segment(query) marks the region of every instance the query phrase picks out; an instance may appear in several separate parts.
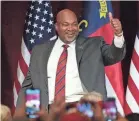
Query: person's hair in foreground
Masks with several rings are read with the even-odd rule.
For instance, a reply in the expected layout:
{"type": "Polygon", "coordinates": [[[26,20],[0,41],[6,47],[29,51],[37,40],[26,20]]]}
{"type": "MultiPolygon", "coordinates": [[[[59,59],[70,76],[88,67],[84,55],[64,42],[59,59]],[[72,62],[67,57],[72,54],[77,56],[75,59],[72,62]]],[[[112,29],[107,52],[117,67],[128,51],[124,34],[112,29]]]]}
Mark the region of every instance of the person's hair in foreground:
{"type": "Polygon", "coordinates": [[[12,119],[11,113],[10,109],[6,106],[2,104],[0,104],[0,113],[1,121],[11,121],[12,119]]]}

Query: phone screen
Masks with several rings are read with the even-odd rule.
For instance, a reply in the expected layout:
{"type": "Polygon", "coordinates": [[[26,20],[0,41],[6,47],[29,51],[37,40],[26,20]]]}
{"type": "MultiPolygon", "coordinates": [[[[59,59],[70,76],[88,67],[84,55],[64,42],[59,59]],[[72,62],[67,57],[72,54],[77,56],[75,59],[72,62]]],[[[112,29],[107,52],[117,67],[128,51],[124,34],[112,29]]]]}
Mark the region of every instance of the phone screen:
{"type": "Polygon", "coordinates": [[[38,89],[27,89],[26,92],[26,113],[29,118],[37,118],[38,116],[34,114],[39,111],[40,111],[40,90],[38,89]]]}
{"type": "Polygon", "coordinates": [[[103,112],[104,117],[106,121],[115,121],[117,118],[117,110],[115,102],[115,99],[113,98],[111,98],[106,101],[104,101],[102,110],[103,112]]]}
{"type": "Polygon", "coordinates": [[[86,103],[81,103],[77,104],[77,110],[82,113],[83,113],[87,116],[91,118],[91,116],[92,118],[94,114],[92,108],[92,104],[88,102],[84,102],[86,103]]]}

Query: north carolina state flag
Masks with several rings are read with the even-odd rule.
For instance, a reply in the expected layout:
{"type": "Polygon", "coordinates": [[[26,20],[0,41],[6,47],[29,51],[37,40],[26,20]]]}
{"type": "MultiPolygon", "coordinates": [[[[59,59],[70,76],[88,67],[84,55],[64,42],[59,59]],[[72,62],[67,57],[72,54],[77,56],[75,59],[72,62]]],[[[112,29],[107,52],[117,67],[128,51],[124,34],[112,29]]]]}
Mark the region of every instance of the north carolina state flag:
{"type": "MultiPolygon", "coordinates": [[[[79,25],[81,29],[79,30],[81,31],[80,34],[86,37],[101,36],[103,36],[106,42],[106,43],[111,44],[113,40],[114,36],[114,34],[111,27],[108,15],[109,12],[113,13],[112,12],[112,8],[111,1],[100,0],[98,1],[88,1],[84,2],[84,10],[83,19],[80,23],[79,25]],[[83,29],[82,25],[86,26],[83,29]]],[[[117,64],[111,66],[105,67],[106,77],[106,86],[108,97],[115,97],[118,110],[123,116],[124,114],[123,110],[124,98],[124,91],[123,84],[121,67],[121,63],[117,63],[117,64]]]]}

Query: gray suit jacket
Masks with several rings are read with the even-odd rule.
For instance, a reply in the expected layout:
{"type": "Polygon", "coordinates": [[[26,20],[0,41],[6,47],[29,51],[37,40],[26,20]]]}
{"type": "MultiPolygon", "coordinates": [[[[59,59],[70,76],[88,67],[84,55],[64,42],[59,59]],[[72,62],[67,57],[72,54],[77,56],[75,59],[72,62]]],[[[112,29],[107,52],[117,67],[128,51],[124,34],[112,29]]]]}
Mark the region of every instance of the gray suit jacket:
{"type": "MultiPolygon", "coordinates": [[[[105,77],[104,66],[106,66],[117,63],[123,59],[125,55],[125,45],[121,48],[117,48],[114,44],[110,45],[106,44],[103,39],[102,37],[85,38],[80,36],[79,35],[76,41],[76,56],[77,62],[80,78],[85,89],[89,92],[95,91],[100,93],[104,96],[104,100],[107,96],[105,85],[105,77]]],[[[17,104],[17,108],[22,102],[22,97],[23,99],[24,92],[27,88],[31,88],[31,87],[35,88],[39,88],[41,91],[41,102],[42,106],[47,106],[49,101],[48,88],[47,64],[49,57],[55,43],[55,41],[47,41],[46,43],[39,45],[35,46],[32,52],[32,54],[28,73],[22,85],[22,87],[19,93],[17,104]]]]}

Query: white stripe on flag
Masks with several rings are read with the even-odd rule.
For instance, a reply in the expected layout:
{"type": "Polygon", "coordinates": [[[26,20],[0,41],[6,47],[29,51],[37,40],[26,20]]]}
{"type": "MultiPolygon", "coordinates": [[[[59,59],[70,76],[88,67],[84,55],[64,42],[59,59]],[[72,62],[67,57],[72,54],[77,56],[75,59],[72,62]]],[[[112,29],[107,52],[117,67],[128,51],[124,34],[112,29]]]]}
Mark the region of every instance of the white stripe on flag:
{"type": "Polygon", "coordinates": [[[25,78],[20,68],[19,62],[18,61],[17,73],[18,83],[19,81],[20,85],[22,85],[24,78],[25,78]]]}
{"type": "Polygon", "coordinates": [[[56,39],[58,37],[56,35],[54,36],[51,38],[50,37],[50,41],[52,41],[56,39]]]}
{"type": "Polygon", "coordinates": [[[22,56],[24,59],[24,60],[28,67],[29,67],[30,59],[30,54],[24,42],[23,37],[22,39],[21,50],[22,56]]]}
{"type": "Polygon", "coordinates": [[[128,87],[127,85],[126,101],[132,112],[137,113],[139,113],[139,107],[137,103],[136,102],[136,101],[133,96],[128,87]]]}
{"type": "Polygon", "coordinates": [[[15,82],[14,85],[13,89],[14,99],[14,106],[16,106],[18,96],[17,93],[15,85],[15,82]]]}
{"type": "Polygon", "coordinates": [[[139,72],[137,71],[135,66],[132,60],[131,59],[130,71],[130,75],[132,78],[132,79],[137,87],[139,91],[139,72]]]}
{"type": "Polygon", "coordinates": [[[120,112],[121,115],[124,116],[124,112],[121,104],[112,86],[106,74],[105,73],[106,85],[107,93],[107,97],[115,97],[116,101],[116,104],[118,112],[120,112]]]}
{"type": "Polygon", "coordinates": [[[136,36],[134,47],[139,57],[139,38],[136,36]]]}

